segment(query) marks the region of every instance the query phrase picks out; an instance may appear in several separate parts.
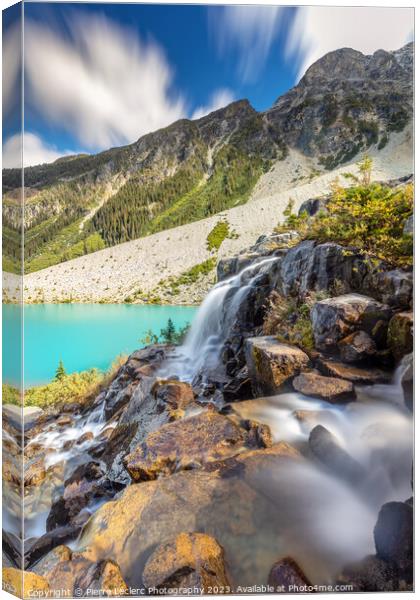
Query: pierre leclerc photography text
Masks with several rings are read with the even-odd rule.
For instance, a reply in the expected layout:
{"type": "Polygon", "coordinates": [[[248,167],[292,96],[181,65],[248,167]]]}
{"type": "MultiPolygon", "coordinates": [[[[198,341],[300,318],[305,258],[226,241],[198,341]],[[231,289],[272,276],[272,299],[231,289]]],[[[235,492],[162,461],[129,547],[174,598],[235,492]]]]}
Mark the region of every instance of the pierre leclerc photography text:
{"type": "Polygon", "coordinates": [[[3,103],[2,200],[3,305],[2,422],[3,511],[2,586],[7,598],[67,598],[381,592],[413,592],[413,182],[414,7],[168,4],[103,2],[18,2],[2,10],[3,103]]]}

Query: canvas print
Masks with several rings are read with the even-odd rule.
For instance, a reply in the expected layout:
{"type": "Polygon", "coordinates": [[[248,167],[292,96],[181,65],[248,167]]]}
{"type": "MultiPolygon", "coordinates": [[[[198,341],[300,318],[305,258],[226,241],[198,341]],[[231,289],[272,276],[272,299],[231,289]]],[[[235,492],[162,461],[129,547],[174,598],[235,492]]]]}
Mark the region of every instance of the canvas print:
{"type": "Polygon", "coordinates": [[[21,598],[60,598],[177,595],[386,592],[413,590],[413,106],[414,8],[393,7],[213,5],[24,2],[3,10],[3,255],[3,590],[21,598]]]}

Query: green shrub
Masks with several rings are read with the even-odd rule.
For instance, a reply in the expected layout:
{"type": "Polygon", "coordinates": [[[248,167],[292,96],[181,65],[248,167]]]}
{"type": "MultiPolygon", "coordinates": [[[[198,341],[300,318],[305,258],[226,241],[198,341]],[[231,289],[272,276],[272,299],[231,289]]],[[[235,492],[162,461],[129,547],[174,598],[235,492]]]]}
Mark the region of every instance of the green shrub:
{"type": "Polygon", "coordinates": [[[229,236],[230,230],[228,222],[223,220],[218,222],[210,232],[207,237],[207,249],[210,251],[214,250],[218,250],[225,239],[229,236]]]}
{"type": "Polygon", "coordinates": [[[359,177],[350,175],[356,185],[345,189],[336,182],[332,187],[332,196],[328,204],[328,211],[322,211],[313,217],[293,215],[290,205],[285,211],[286,221],[281,230],[289,228],[297,229],[305,239],[312,239],[322,242],[332,241],[359,249],[371,255],[395,265],[405,267],[413,264],[413,236],[403,232],[405,222],[413,212],[413,188],[412,184],[392,189],[381,183],[371,182],[371,161],[367,157],[359,163],[359,177]]]}

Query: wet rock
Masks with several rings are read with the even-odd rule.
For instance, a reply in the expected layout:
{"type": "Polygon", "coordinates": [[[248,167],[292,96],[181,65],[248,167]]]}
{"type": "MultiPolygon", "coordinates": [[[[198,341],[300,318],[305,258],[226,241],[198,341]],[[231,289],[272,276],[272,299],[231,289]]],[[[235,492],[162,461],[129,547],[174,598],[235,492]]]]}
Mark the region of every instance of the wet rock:
{"type": "Polygon", "coordinates": [[[69,547],[64,545],[60,545],[52,550],[45,556],[32,568],[32,572],[33,572],[41,576],[46,577],[49,573],[58,563],[63,562],[70,561],[72,553],[69,547]]]}
{"type": "Polygon", "coordinates": [[[286,593],[295,592],[304,592],[312,585],[302,570],[293,558],[285,557],[274,564],[270,571],[268,579],[268,584],[274,587],[275,591],[286,593]]]}
{"type": "Polygon", "coordinates": [[[402,570],[409,570],[412,568],[413,554],[413,507],[403,502],[388,502],[381,507],[374,530],[374,537],[377,556],[382,559],[395,564],[402,570]]]}
{"type": "Polygon", "coordinates": [[[311,432],[309,438],[309,447],[318,460],[337,476],[353,483],[359,482],[364,475],[364,470],[360,464],[347,453],[341,446],[337,438],[322,425],[317,425],[311,432]]]}
{"type": "Polygon", "coordinates": [[[223,387],[223,397],[226,402],[250,399],[252,396],[252,382],[246,365],[238,371],[235,374],[223,387]]]}
{"type": "Polygon", "coordinates": [[[273,336],[265,336],[246,339],[245,352],[248,370],[255,390],[258,394],[274,394],[280,391],[283,385],[293,377],[309,367],[310,362],[308,356],[299,348],[281,343],[273,336]]]}
{"type": "Polygon", "coordinates": [[[34,573],[28,572],[24,572],[22,577],[22,570],[9,567],[7,567],[2,569],[3,589],[21,598],[47,597],[50,590],[48,582],[42,577],[34,573]]]}
{"type": "Polygon", "coordinates": [[[400,582],[398,573],[394,566],[376,556],[368,556],[361,561],[348,565],[344,568],[337,581],[338,584],[351,586],[351,592],[377,592],[402,591],[407,590],[407,586],[404,582],[400,582]]]}
{"type": "Polygon", "coordinates": [[[349,291],[361,289],[365,277],[371,267],[368,257],[357,251],[346,248],[332,242],[317,245],[314,241],[306,240],[290,249],[282,261],[280,275],[276,288],[285,296],[293,295],[302,297],[307,296],[310,291],[328,291],[339,284],[349,291]]]}
{"type": "Polygon", "coordinates": [[[268,448],[273,445],[273,441],[271,431],[269,426],[258,422],[253,420],[246,419],[240,421],[241,426],[248,432],[247,441],[247,445],[251,447],[262,448],[268,448]]]}
{"type": "Polygon", "coordinates": [[[2,532],[2,541],[3,561],[6,557],[10,561],[10,565],[4,565],[7,566],[12,566],[20,568],[22,564],[22,543],[20,539],[12,533],[8,532],[3,529],[2,532]]]}
{"type": "Polygon", "coordinates": [[[344,379],[355,384],[366,384],[385,383],[389,381],[391,377],[390,373],[377,368],[363,368],[358,366],[345,364],[340,362],[326,359],[319,359],[318,366],[321,372],[328,376],[330,376],[344,379]]]}
{"type": "Polygon", "coordinates": [[[392,351],[394,357],[396,361],[401,360],[403,356],[412,352],[413,350],[413,326],[414,324],[412,312],[402,312],[394,315],[389,323],[388,334],[388,344],[392,351]]]}
{"type": "Polygon", "coordinates": [[[379,320],[388,322],[391,316],[391,311],[389,307],[381,304],[372,298],[358,294],[348,294],[318,301],[311,310],[311,319],[316,348],[320,350],[332,350],[336,348],[338,342],[355,331],[361,330],[373,335],[373,331],[379,320]]]}
{"type": "Polygon", "coordinates": [[[295,390],[305,395],[321,399],[332,403],[336,403],[349,401],[355,397],[354,387],[351,382],[339,378],[322,376],[315,372],[303,373],[293,379],[293,386],[295,390]]]}
{"type": "Polygon", "coordinates": [[[64,415],[63,415],[58,418],[56,423],[59,426],[65,427],[70,426],[73,424],[74,420],[72,416],[68,414],[64,415]]]}
{"type": "Polygon", "coordinates": [[[218,261],[217,266],[217,281],[219,282],[223,280],[236,274],[237,272],[237,257],[233,257],[229,258],[223,258],[218,261]]]}
{"type": "Polygon", "coordinates": [[[261,478],[268,481],[287,476],[295,470],[297,462],[305,459],[289,444],[281,443],[269,448],[252,450],[228,459],[209,463],[204,468],[177,472],[171,476],[128,486],[115,501],[106,503],[97,510],[85,527],[79,545],[80,549],[90,548],[93,561],[105,556],[112,556],[120,566],[127,584],[139,587],[143,585],[142,574],[144,566],[154,548],[186,532],[202,532],[218,540],[219,544],[229,553],[229,570],[234,578],[233,583],[238,585],[249,576],[249,572],[258,565],[259,573],[266,569],[259,552],[249,552],[251,535],[258,535],[262,523],[270,523],[270,533],[263,531],[260,536],[273,535],[273,540],[281,535],[281,526],[278,522],[278,515],[282,510],[282,502],[276,502],[261,493],[261,478]]]}
{"type": "Polygon", "coordinates": [[[173,380],[175,381],[157,381],[152,388],[152,394],[155,396],[157,403],[167,409],[172,417],[182,416],[186,408],[194,404],[194,391],[189,383],[173,380]]]}
{"type": "Polygon", "coordinates": [[[401,383],[403,391],[404,401],[407,408],[413,413],[414,392],[413,371],[413,353],[403,358],[403,372],[401,378],[401,383]]]}
{"type": "Polygon", "coordinates": [[[16,460],[13,456],[9,455],[3,455],[2,460],[2,478],[4,482],[10,482],[19,485],[21,484],[21,465],[18,465],[16,460]]]}
{"type": "Polygon", "coordinates": [[[24,454],[27,459],[31,459],[42,453],[45,453],[46,451],[45,447],[42,444],[34,442],[26,445],[24,450],[24,454]]]}
{"type": "Polygon", "coordinates": [[[36,542],[29,548],[25,554],[25,568],[28,568],[56,547],[76,539],[89,517],[90,516],[86,514],[73,524],[55,528],[53,531],[48,532],[36,540],[36,542]]]}
{"type": "Polygon", "coordinates": [[[341,340],[338,345],[340,353],[341,361],[348,363],[356,363],[364,361],[368,361],[374,357],[377,353],[376,345],[373,339],[364,331],[357,331],[341,340]]]}
{"type": "Polygon", "coordinates": [[[94,436],[92,432],[86,432],[77,439],[76,443],[77,445],[81,445],[91,441],[94,439],[94,436]]]}
{"type": "Polygon", "coordinates": [[[196,586],[204,589],[207,594],[216,587],[226,587],[230,585],[226,572],[224,561],[224,550],[213,537],[202,533],[180,533],[176,538],[160,546],[152,553],[145,566],[143,573],[143,581],[146,588],[159,590],[159,594],[172,589],[178,590],[196,586]]]}
{"type": "Polygon", "coordinates": [[[128,589],[117,564],[113,561],[108,559],[95,562],[89,559],[89,553],[72,552],[68,547],[61,546],[51,552],[32,569],[36,572],[40,572],[48,583],[51,590],[58,592],[60,596],[69,597],[92,596],[106,597],[113,596],[125,596],[128,589]],[[65,589],[65,594],[61,591],[65,589]]]}
{"type": "Polygon", "coordinates": [[[365,289],[375,297],[385,304],[393,307],[408,308],[412,306],[413,298],[413,274],[412,272],[395,269],[396,270],[386,271],[381,270],[372,272],[365,281],[364,285],[365,289]]]}
{"type": "Polygon", "coordinates": [[[46,475],[46,470],[44,460],[44,456],[38,456],[31,460],[24,463],[24,486],[34,486],[38,485],[45,479],[46,475]]]}
{"type": "Polygon", "coordinates": [[[328,202],[330,198],[328,197],[320,197],[316,198],[310,199],[302,203],[299,209],[298,213],[300,216],[306,213],[306,215],[310,217],[314,216],[321,211],[326,211],[327,209],[328,202]]]}
{"type": "Polygon", "coordinates": [[[245,432],[227,417],[216,413],[204,412],[198,415],[167,424],[147,436],[146,440],[124,459],[124,464],[131,477],[135,481],[143,481],[155,479],[160,475],[169,475],[178,470],[197,468],[208,462],[221,459],[236,453],[242,448],[245,442],[245,432]]]}

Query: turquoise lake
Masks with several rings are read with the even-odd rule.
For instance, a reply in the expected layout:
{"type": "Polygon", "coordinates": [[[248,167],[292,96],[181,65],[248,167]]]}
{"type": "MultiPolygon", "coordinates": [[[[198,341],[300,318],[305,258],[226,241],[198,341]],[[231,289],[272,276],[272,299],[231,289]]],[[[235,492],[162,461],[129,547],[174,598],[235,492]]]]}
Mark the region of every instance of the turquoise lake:
{"type": "MultiPolygon", "coordinates": [[[[63,361],[67,373],[84,370],[94,367],[105,371],[118,355],[130,353],[143,345],[141,341],[149,330],[158,335],[170,317],[178,328],[192,321],[197,307],[144,305],[104,304],[43,304],[24,306],[24,355],[25,373],[24,386],[28,387],[49,382],[54,376],[59,360],[63,361]]],[[[21,344],[19,335],[21,311],[17,305],[3,305],[3,381],[15,385],[20,383],[19,357],[21,354],[21,344]]]]}

